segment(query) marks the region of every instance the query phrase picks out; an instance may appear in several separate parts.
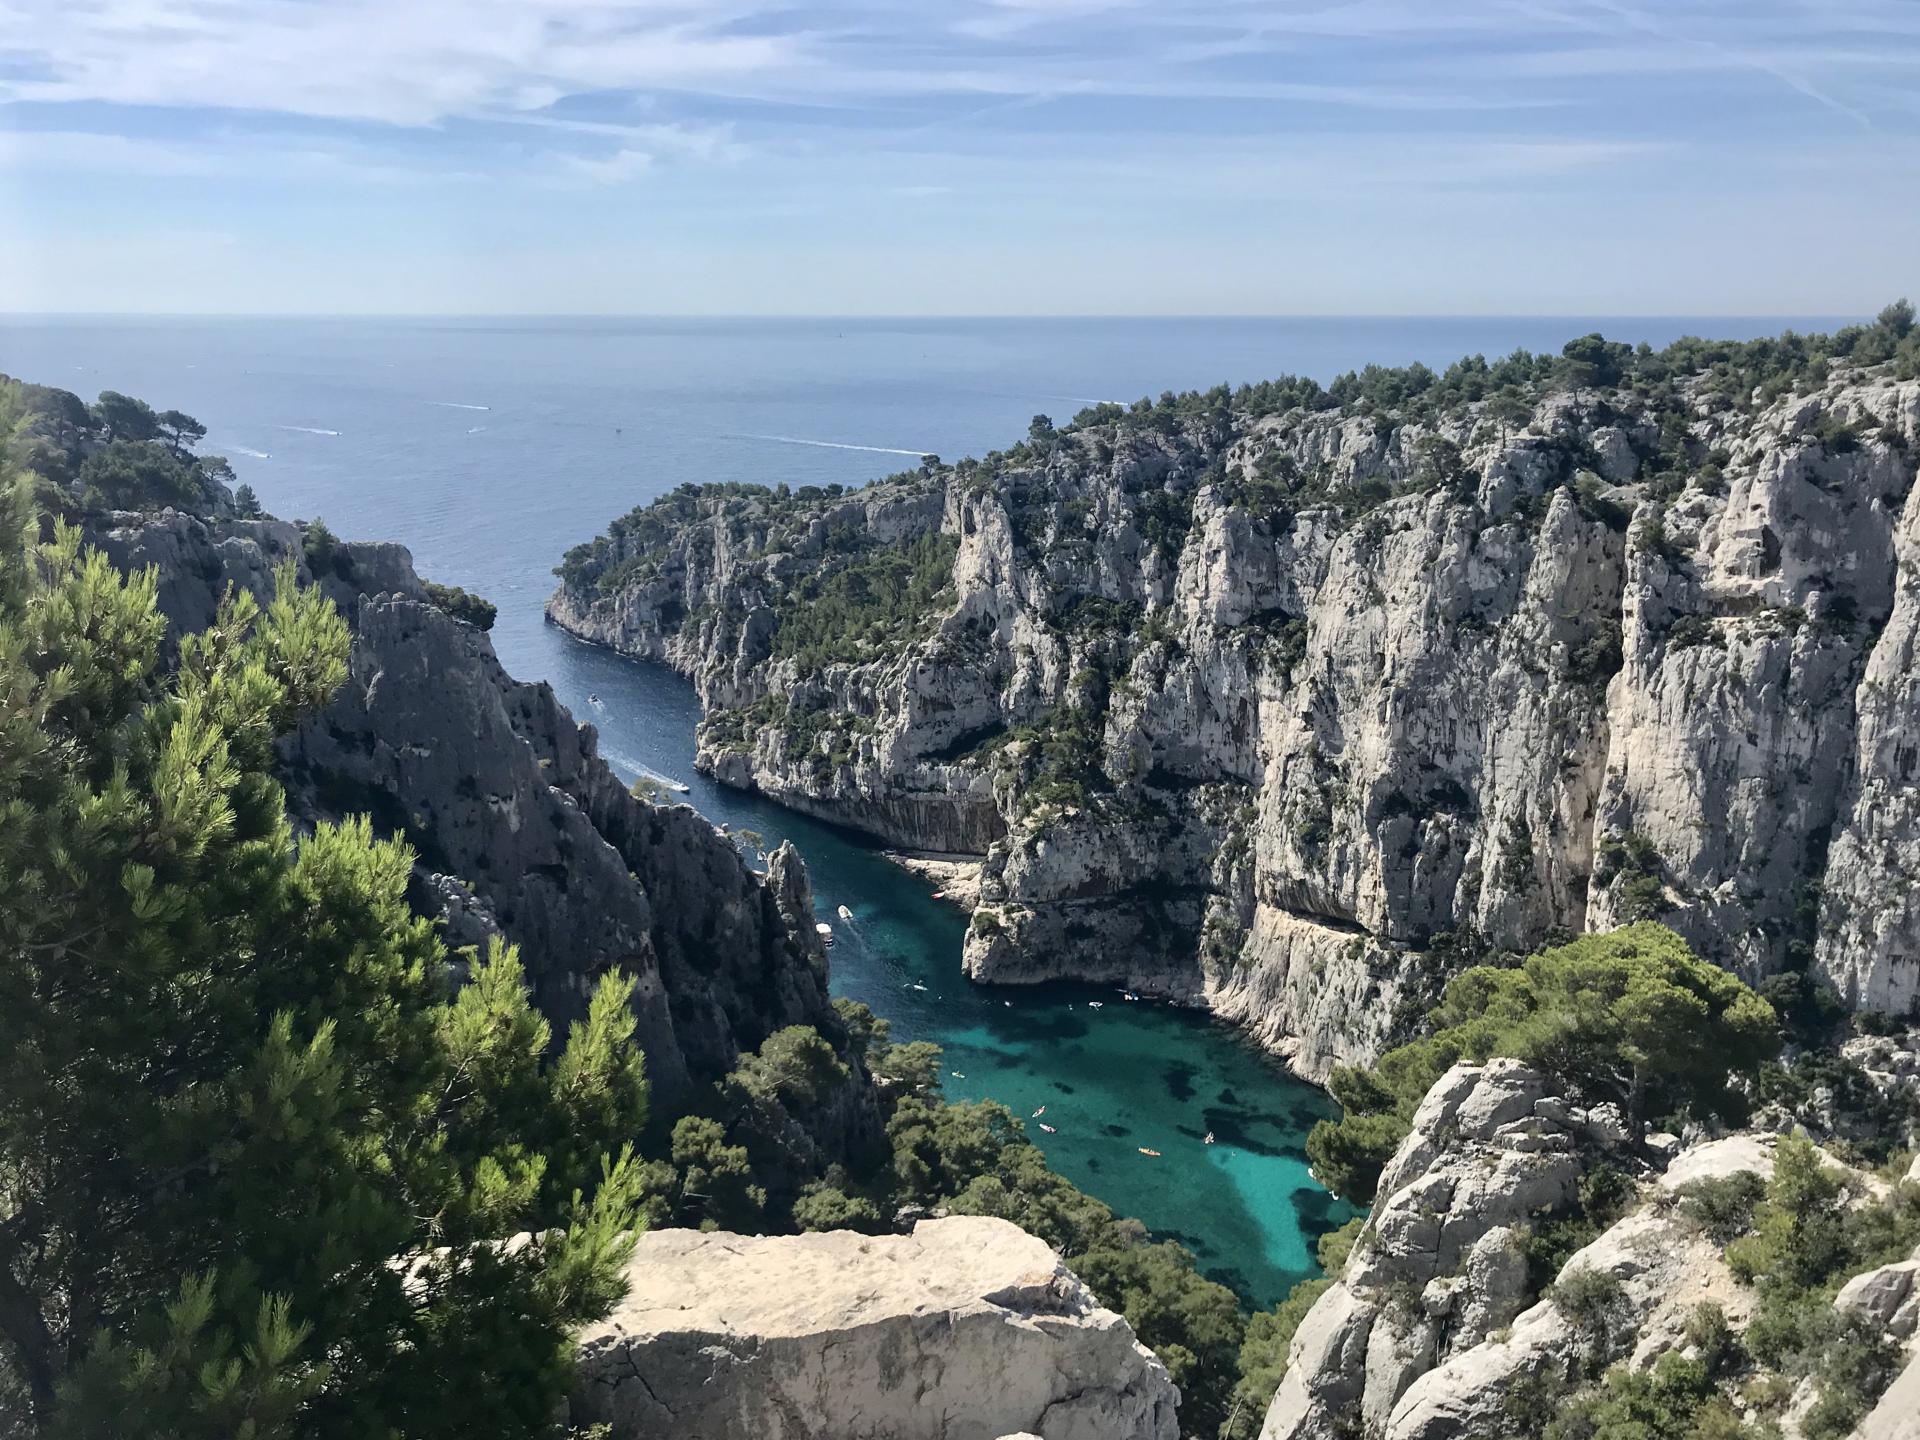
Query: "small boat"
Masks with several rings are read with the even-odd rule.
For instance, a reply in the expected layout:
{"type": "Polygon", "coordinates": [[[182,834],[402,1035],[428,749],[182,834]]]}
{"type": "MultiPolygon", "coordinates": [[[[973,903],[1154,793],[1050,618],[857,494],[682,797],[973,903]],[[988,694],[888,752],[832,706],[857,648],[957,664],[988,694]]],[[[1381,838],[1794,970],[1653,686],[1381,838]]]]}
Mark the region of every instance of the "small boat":
{"type": "Polygon", "coordinates": [[[955,1071],[949,1071],[952,1078],[963,1080],[967,1078],[964,1073],[955,1071]]]}
{"type": "Polygon", "coordinates": [[[1211,1145],[1215,1143],[1215,1138],[1213,1132],[1208,1131],[1203,1138],[1203,1143],[1207,1145],[1211,1145]]]}
{"type": "Polygon", "coordinates": [[[684,794],[690,791],[690,786],[643,765],[637,767],[643,777],[672,792],[684,794]]]}
{"type": "Polygon", "coordinates": [[[1103,1008],[1104,1002],[1096,1001],[1088,1001],[1088,1008],[1097,1009],[1103,1008]]]}
{"type": "Polygon", "coordinates": [[[602,707],[603,703],[597,693],[590,693],[588,699],[590,704],[596,707],[602,707]]]}
{"type": "Polygon", "coordinates": [[[843,904],[837,907],[837,913],[843,922],[850,922],[855,918],[848,907],[843,904]]]}
{"type": "Polygon", "coordinates": [[[816,932],[822,940],[825,945],[830,947],[835,944],[835,938],[831,926],[824,922],[817,922],[816,927],[816,932]]]}
{"type": "Polygon", "coordinates": [[[1044,1132],[1050,1134],[1057,1133],[1056,1127],[1041,1122],[1038,1127],[1044,1132]]]}
{"type": "Polygon", "coordinates": [[[1140,998],[1137,994],[1129,992],[1123,992],[1124,999],[1131,1002],[1136,1001],[1140,998]]]}
{"type": "Polygon", "coordinates": [[[912,983],[911,988],[919,992],[926,992],[929,988],[923,984],[917,983],[912,983]]]}
{"type": "Polygon", "coordinates": [[[931,898],[935,900],[942,900],[946,897],[944,891],[937,891],[932,894],[931,898]]]}
{"type": "Polygon", "coordinates": [[[1043,1104],[1032,1113],[1032,1118],[1037,1119],[1046,1112],[1047,1106],[1043,1104]]]}
{"type": "Polygon", "coordinates": [[[1161,1154],[1158,1150],[1152,1149],[1145,1147],[1137,1147],[1139,1151],[1142,1155],[1154,1158],[1160,1158],[1161,1154]]]}
{"type": "Polygon", "coordinates": [[[1011,1001],[1003,1001],[1003,1005],[1007,1008],[1011,1008],[1011,1001]]]}

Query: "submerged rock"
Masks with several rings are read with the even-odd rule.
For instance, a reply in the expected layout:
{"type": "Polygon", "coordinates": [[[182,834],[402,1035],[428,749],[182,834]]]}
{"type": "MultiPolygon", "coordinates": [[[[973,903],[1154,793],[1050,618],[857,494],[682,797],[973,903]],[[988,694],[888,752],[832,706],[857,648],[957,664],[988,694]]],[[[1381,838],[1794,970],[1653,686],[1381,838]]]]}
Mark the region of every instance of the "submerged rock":
{"type": "Polygon", "coordinates": [[[1045,1244],[1005,1221],[979,1216],[922,1221],[905,1236],[867,1236],[845,1231],[770,1238],[671,1229],[642,1236],[627,1272],[629,1291],[611,1316],[582,1335],[572,1419],[611,1425],[613,1440],[671,1436],[675,1440],[986,1440],[1023,1432],[1044,1440],[1177,1440],[1177,1389],[1120,1316],[1101,1308],[1045,1244]]]}

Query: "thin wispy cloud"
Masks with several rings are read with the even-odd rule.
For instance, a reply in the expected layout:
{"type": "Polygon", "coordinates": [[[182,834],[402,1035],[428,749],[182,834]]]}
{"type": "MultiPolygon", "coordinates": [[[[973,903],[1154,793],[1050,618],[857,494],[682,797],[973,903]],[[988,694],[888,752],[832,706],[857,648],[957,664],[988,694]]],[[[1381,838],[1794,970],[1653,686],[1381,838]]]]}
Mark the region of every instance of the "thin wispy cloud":
{"type": "MultiPolygon", "coordinates": [[[[1467,292],[1463,277],[1485,272],[1475,249],[1522,244],[1494,280],[1559,266],[1572,284],[1603,270],[1631,287],[1666,263],[1651,236],[1726,228],[1732,203],[1770,201],[1772,221],[1747,221],[1739,255],[1754,274],[1802,223],[1859,237],[1891,268],[1920,247],[1920,221],[1885,177],[1911,173],[1920,114],[1920,4],[1905,0],[1026,0],[0,0],[0,223],[28,253],[35,224],[49,239],[31,284],[83,288],[78,255],[140,252],[142,225],[179,237],[207,219],[237,237],[226,265],[193,269],[192,284],[216,290],[250,264],[264,278],[299,244],[323,236],[329,264],[378,251],[386,293],[412,294],[421,276],[477,275],[483,245],[511,259],[601,247],[618,273],[638,245],[721,311],[744,307],[728,288],[762,261],[784,280],[803,249],[813,275],[924,271],[933,310],[1014,304],[1010,275],[1100,245],[1123,255],[1195,253],[1222,294],[1235,253],[1250,297],[1307,268],[1266,252],[1268,246],[1344,274],[1364,267],[1467,292]],[[1625,219],[1656,213],[1662,224],[1635,231],[1625,219]]],[[[1096,267],[1068,263],[1056,283],[1097,295],[1096,267]]],[[[1141,258],[1147,286],[1177,294],[1181,276],[1141,258]]],[[[1701,265],[1705,283],[1726,286],[1741,267],[1701,265]]],[[[589,272],[545,261],[542,284],[589,272]]]]}
{"type": "Polygon", "coordinates": [[[1807,44],[1839,72],[1885,63],[1885,52],[1857,46],[1858,66],[1832,43],[1847,36],[1916,39],[1912,6],[1803,7],[1774,0],[1739,7],[1678,0],[1655,12],[1608,0],[1566,0],[1562,4],[1480,0],[1443,6],[1399,0],[1317,4],[1193,0],[1174,7],[1127,0],[928,0],[914,7],[859,1],[811,16],[808,7],[770,0],[333,0],[22,0],[0,9],[1,97],[19,101],[228,108],[421,126],[490,111],[542,111],[573,97],[615,93],[662,93],[738,100],[851,103],[898,95],[1061,94],[1222,96],[1401,109],[1458,109],[1494,102],[1475,82],[1482,64],[1561,45],[1569,28],[1636,39],[1650,72],[1665,68],[1672,54],[1769,75],[1823,107],[1859,118],[1866,114],[1847,94],[1852,74],[1814,75],[1783,57],[1807,44]]]}

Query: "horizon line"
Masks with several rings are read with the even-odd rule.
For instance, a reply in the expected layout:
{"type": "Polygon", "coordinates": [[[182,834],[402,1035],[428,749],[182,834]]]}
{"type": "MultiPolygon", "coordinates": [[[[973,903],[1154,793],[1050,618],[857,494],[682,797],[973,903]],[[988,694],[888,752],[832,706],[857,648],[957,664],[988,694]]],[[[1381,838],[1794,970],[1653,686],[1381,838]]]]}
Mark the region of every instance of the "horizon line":
{"type": "Polygon", "coordinates": [[[1851,310],[1708,310],[1698,311],[1620,310],[1355,311],[1027,312],[840,312],[504,311],[166,311],[0,310],[0,323],[18,320],[401,320],[746,321],[841,322],[958,321],[1101,321],[1462,320],[1844,320],[1855,315],[1870,323],[1871,313],[1851,310]]]}

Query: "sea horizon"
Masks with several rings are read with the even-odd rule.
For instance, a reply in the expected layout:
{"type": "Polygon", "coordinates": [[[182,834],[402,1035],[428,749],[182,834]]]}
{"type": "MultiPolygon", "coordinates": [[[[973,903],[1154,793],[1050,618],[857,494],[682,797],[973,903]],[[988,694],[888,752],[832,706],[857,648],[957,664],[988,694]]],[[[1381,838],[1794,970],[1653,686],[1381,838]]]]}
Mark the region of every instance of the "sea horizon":
{"type": "Polygon", "coordinates": [[[1575,310],[1557,311],[1509,310],[1457,311],[1348,311],[988,312],[850,312],[498,311],[445,312],[441,311],[332,312],[328,311],[52,311],[0,310],[0,325],[8,321],[91,321],[176,323],[210,321],[392,322],[415,321],[565,321],[617,323],[702,321],[721,323],[888,323],[911,322],[968,323],[1128,323],[1187,322],[1267,324],[1284,322],[1505,321],[1723,321],[1836,324],[1865,323],[1872,318],[1867,311],[1849,315],[1782,311],[1743,311],[1575,310]]]}

